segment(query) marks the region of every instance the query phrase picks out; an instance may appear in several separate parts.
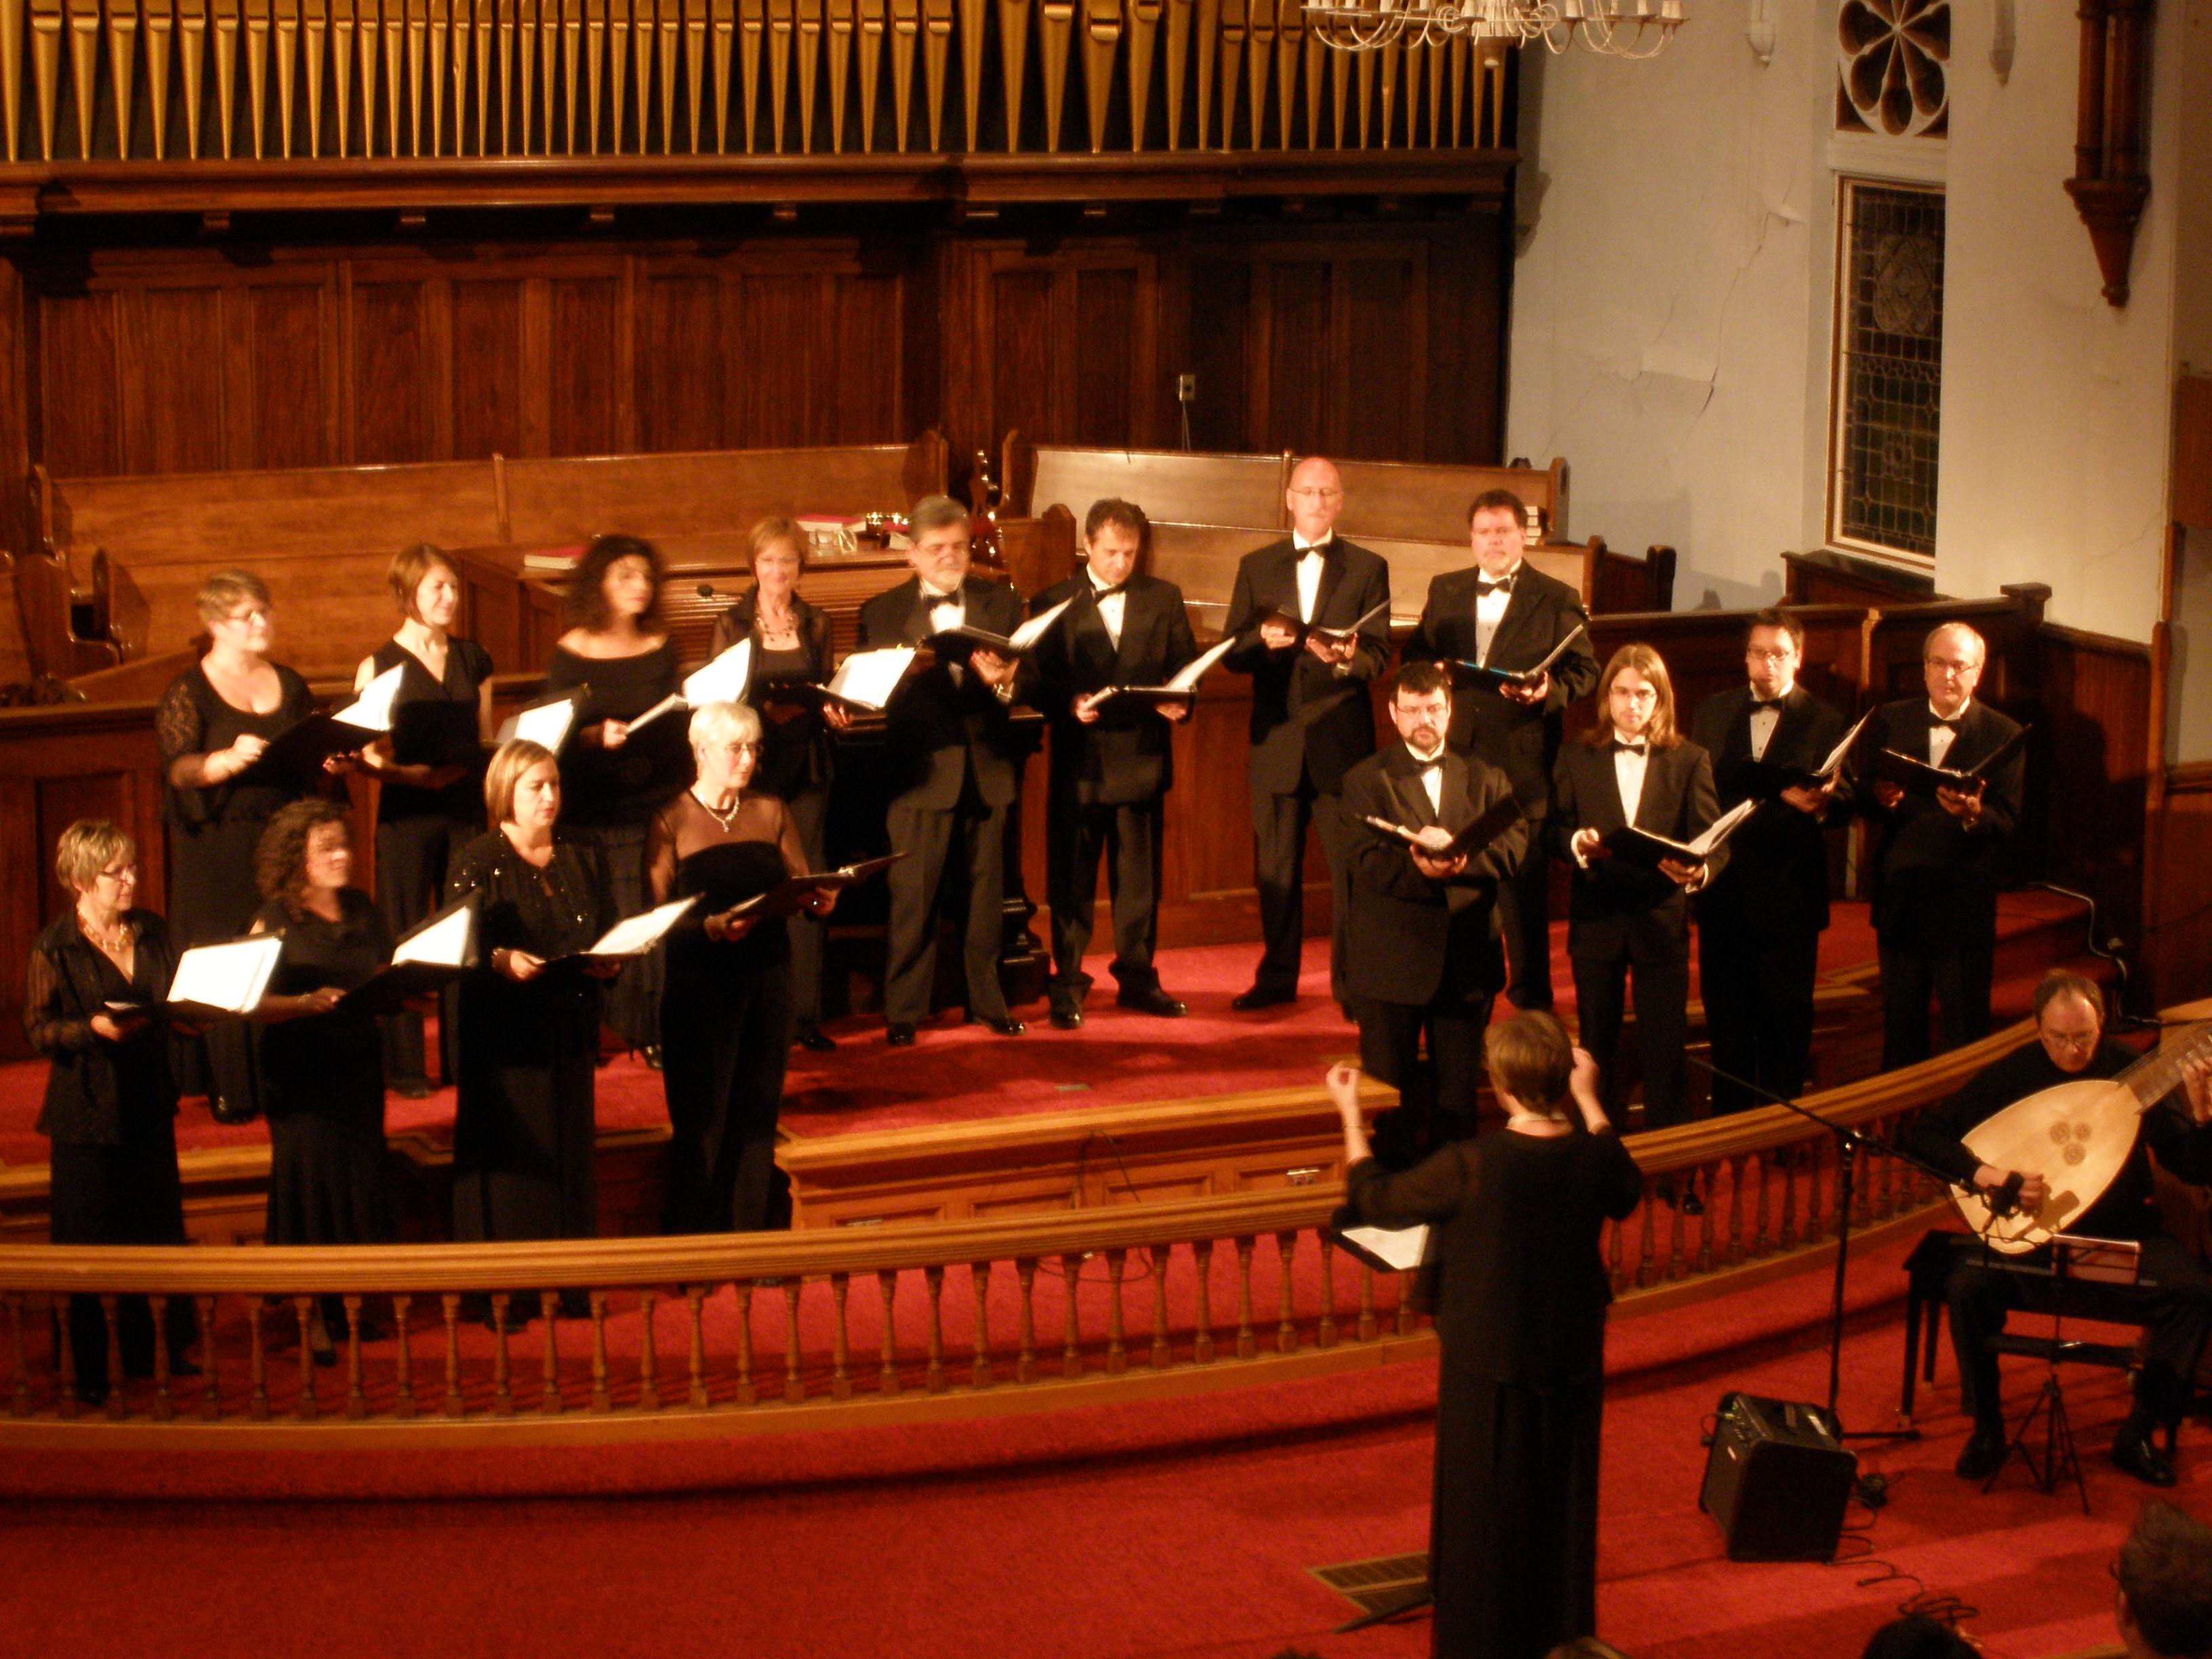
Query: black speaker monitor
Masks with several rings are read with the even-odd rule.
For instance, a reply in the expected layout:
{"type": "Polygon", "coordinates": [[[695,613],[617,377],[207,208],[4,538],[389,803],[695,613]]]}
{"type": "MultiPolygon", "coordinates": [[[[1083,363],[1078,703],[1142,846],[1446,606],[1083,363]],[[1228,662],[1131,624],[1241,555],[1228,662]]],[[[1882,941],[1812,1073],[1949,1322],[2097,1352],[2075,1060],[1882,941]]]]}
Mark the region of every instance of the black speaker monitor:
{"type": "Polygon", "coordinates": [[[1717,1520],[1725,1534],[1728,1558],[1733,1561],[1830,1560],[1834,1555],[1856,1476],[1856,1457],[1841,1448],[1839,1425],[1820,1407],[1730,1393],[1722,1396],[1698,1505],[1717,1520]]]}

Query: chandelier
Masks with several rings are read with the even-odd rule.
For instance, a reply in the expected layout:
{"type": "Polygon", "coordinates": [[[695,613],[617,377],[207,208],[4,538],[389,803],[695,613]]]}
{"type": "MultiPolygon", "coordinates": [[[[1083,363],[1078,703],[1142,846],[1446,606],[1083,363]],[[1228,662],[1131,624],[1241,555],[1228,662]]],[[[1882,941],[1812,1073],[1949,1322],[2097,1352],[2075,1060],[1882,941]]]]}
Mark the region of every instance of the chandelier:
{"type": "Polygon", "coordinates": [[[1443,3],[1408,3],[1405,0],[1309,0],[1303,9],[1309,29],[1330,48],[1351,52],[1370,51],[1401,43],[1413,46],[1459,39],[1508,46],[1540,43],[1555,54],[1577,47],[1603,55],[1637,59],[1652,58],[1664,49],[1685,21],[1682,0],[1445,0],[1443,3]]]}

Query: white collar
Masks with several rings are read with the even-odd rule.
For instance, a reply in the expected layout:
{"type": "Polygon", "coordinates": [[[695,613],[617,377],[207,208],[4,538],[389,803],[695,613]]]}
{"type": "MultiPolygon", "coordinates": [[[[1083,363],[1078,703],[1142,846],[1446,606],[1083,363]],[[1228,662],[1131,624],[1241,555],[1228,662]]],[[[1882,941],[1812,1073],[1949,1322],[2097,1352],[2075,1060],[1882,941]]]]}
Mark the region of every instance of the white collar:
{"type": "Polygon", "coordinates": [[[1955,713],[1947,715],[1936,709],[1931,699],[1929,703],[1932,720],[1938,722],[1954,725],[1964,719],[1974,702],[1970,696],[1955,713]]]}
{"type": "Polygon", "coordinates": [[[924,598],[933,603],[960,600],[963,599],[963,586],[958,586],[949,592],[939,592],[933,588],[927,580],[920,581],[924,598]]]}
{"type": "Polygon", "coordinates": [[[1406,744],[1407,750],[1419,766],[1425,769],[1439,765],[1445,754],[1445,745],[1440,744],[1432,755],[1424,756],[1413,749],[1410,744],[1406,744]]]}
{"type": "Polygon", "coordinates": [[[1770,698],[1762,696],[1756,688],[1747,684],[1747,689],[1750,696],[1755,702],[1778,702],[1787,700],[1796,690],[1795,678],[1770,698]]]}
{"type": "MultiPolygon", "coordinates": [[[[1085,574],[1094,592],[1103,594],[1109,588],[1119,586],[1126,593],[1127,580],[1119,585],[1101,581],[1096,571],[1085,564],[1085,574]]],[[[1133,570],[1129,580],[1133,580],[1135,574],[1133,570]]]]}
{"type": "Polygon", "coordinates": [[[1480,581],[1489,583],[1510,582],[1515,580],[1522,572],[1525,563],[1525,559],[1516,557],[1511,567],[1505,572],[1494,576],[1483,570],[1479,564],[1474,568],[1477,577],[1480,581]]]}
{"type": "Polygon", "coordinates": [[[1310,542],[1294,532],[1292,538],[1295,549],[1301,557],[1310,554],[1324,554],[1335,538],[1333,529],[1318,540],[1310,542]]]}

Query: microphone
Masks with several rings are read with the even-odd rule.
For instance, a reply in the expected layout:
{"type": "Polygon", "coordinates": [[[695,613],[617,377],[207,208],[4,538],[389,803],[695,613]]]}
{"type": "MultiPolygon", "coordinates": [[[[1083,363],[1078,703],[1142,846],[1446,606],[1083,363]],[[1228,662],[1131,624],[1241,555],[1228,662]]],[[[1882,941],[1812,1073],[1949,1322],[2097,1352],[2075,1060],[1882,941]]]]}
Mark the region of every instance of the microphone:
{"type": "Polygon", "coordinates": [[[2008,1217],[2018,1212],[2020,1197],[2026,1178],[2021,1172],[2013,1171],[2001,1187],[1988,1195],[1987,1200],[1994,1216],[2008,1217]]]}
{"type": "Polygon", "coordinates": [[[697,584],[696,590],[696,594],[700,599],[710,600],[722,598],[710,583],[702,581],[697,584]]]}

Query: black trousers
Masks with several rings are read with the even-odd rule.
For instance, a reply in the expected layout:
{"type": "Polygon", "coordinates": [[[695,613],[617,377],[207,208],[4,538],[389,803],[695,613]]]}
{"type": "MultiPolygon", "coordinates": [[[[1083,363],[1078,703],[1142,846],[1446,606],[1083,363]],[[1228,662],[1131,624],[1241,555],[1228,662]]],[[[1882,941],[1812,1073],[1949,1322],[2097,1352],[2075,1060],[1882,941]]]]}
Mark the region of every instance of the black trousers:
{"type": "MultiPolygon", "coordinates": [[[[1687,963],[1638,962],[1634,963],[1632,994],[1643,1075],[1645,1129],[1668,1127],[1683,1121],[1683,1054],[1686,1032],[1687,963]]],[[[1607,1115],[1616,1127],[1625,1127],[1626,1100],[1615,1063],[1632,964],[1626,957],[1609,961],[1577,957],[1572,959],[1581,1046],[1593,1054],[1604,1071],[1604,1099],[1607,1115]]]]}
{"type": "Polygon", "coordinates": [[[1549,1011],[1553,1007],[1549,923],[1549,886],[1551,862],[1542,851],[1544,821],[1540,817],[1530,823],[1530,851],[1520,867],[1498,885],[1498,904],[1504,944],[1510,972],[1507,997],[1517,1009],[1549,1011]]]}
{"type": "MultiPolygon", "coordinates": [[[[799,1029],[811,1030],[820,1023],[827,921],[804,911],[789,919],[790,967],[794,1021],[799,1029]]],[[[810,870],[820,871],[827,868],[825,830],[830,793],[827,783],[801,789],[786,800],[810,870]]]]}
{"type": "Polygon", "coordinates": [[[957,845],[964,877],[963,955],[968,1012],[981,1018],[1003,1019],[1008,1017],[998,972],[1004,933],[1004,864],[1006,809],[982,803],[970,779],[954,808],[936,810],[892,803],[886,816],[891,848],[907,854],[885,872],[890,891],[889,939],[884,1012],[889,1023],[915,1024],[927,1018],[935,972],[939,904],[948,860],[957,845]]]}
{"type": "Polygon", "coordinates": [[[1990,1000],[1994,948],[1992,941],[1975,941],[1950,948],[1929,950],[1882,940],[1877,952],[1882,987],[1884,1036],[1881,1066],[1885,1071],[1914,1064],[1932,1056],[1928,1036],[1930,995],[1940,1007],[1941,1052],[1948,1052],[1987,1036],[1991,1025],[1990,1000]]]}
{"type": "MultiPolygon", "coordinates": [[[[2161,1423],[2179,1423],[2186,1412],[2195,1371],[2212,1322],[2212,1276],[2181,1243],[2162,1234],[2142,1243],[2140,1283],[2121,1285],[2057,1279],[1988,1267],[1977,1249],[1963,1251],[1947,1283],[1947,1296],[1965,1410],[1984,1426],[2002,1421],[1998,1360],[1987,1344],[2004,1331],[2008,1314],[2014,1310],[2049,1312],[2057,1307],[2069,1317],[2102,1318],[2147,1326],[2150,1340],[2148,1357],[2135,1383],[2136,1416],[2161,1423]]],[[[2023,1263],[2043,1263],[2045,1256],[2018,1258],[2023,1263]]]]}
{"type": "Polygon", "coordinates": [[[1112,972],[1122,993],[1143,992],[1158,987],[1155,957],[1164,823],[1162,797],[1120,805],[1085,804],[1068,790],[1054,790],[1048,800],[1048,895],[1050,909],[1055,994],[1080,1000],[1093,983],[1081,965],[1091,937],[1101,856],[1105,857],[1115,948],[1112,972]]]}
{"type": "Polygon", "coordinates": [[[1340,793],[1319,791],[1307,776],[1294,793],[1284,793],[1255,786],[1251,794],[1255,840],[1255,872],[1264,945],[1255,988],[1273,994],[1296,994],[1302,962],[1304,865],[1308,825],[1317,830],[1331,882],[1333,912],[1330,963],[1331,993],[1340,1003],[1349,1002],[1344,965],[1345,922],[1349,906],[1346,857],[1349,833],[1340,793]]]}
{"type": "MultiPolygon", "coordinates": [[[[380,821],[376,829],[375,897],[381,918],[395,939],[428,917],[443,903],[447,867],[452,851],[482,832],[477,826],[431,814],[380,821]]],[[[380,1019],[386,1081],[392,1088],[426,1083],[428,1077],[422,1016],[404,1012],[380,1019]]],[[[454,1024],[451,998],[441,1006],[440,1075],[449,1082],[453,1078],[451,1034],[454,1024]]]]}
{"type": "Polygon", "coordinates": [[[1362,1069],[1400,1091],[1400,1108],[1376,1124],[1377,1146],[1388,1140],[1395,1153],[1422,1155],[1445,1140],[1471,1139],[1475,1133],[1478,1098],[1484,1072],[1483,1041],[1494,1002],[1494,993],[1483,992],[1473,998],[1442,993],[1425,1005],[1411,1005],[1365,998],[1354,1000],[1362,1069]],[[1419,1054],[1424,1033],[1428,1042],[1425,1064],[1419,1054]]]}
{"type": "MultiPolygon", "coordinates": [[[[165,1116],[132,1130],[131,1138],[120,1146],[54,1141],[50,1149],[50,1243],[75,1245],[182,1244],[185,1237],[173,1119],[165,1116]]],[[[106,1315],[99,1295],[78,1295],[67,1297],[67,1326],[78,1391],[96,1395],[106,1389],[109,1350],[106,1315]]],[[[118,1297],[116,1327],[122,1368],[126,1376],[152,1374],[155,1334],[149,1301],[145,1296],[118,1297]]],[[[181,1358],[197,1335],[192,1298],[179,1295],[167,1300],[162,1332],[173,1363],[181,1358]]]]}
{"type": "Polygon", "coordinates": [[[1717,1074],[1712,1078],[1712,1110],[1717,1116],[1765,1103],[1769,1095],[1793,1100],[1805,1089],[1809,1064],[1819,938],[1817,931],[1783,940],[1756,939],[1735,916],[1700,914],[1698,927],[1700,976],[1713,1063],[1717,1070],[1757,1085],[1749,1091],[1717,1074]]]}

